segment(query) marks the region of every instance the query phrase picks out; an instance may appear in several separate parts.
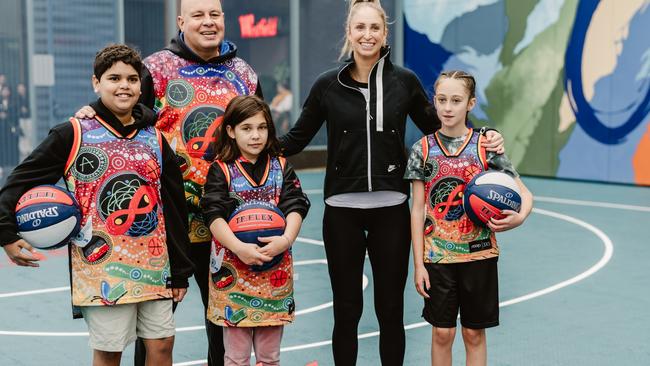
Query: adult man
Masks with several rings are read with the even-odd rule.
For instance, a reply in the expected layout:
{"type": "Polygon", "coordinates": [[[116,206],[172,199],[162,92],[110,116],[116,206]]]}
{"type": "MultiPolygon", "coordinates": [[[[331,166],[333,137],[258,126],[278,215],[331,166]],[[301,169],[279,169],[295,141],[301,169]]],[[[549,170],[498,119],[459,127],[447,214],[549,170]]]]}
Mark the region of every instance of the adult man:
{"type": "MultiPolygon", "coordinates": [[[[181,10],[176,22],[181,31],[166,48],[144,59],[141,102],[155,109],[158,116],[156,126],[164,135],[175,152],[183,174],[186,197],[189,211],[190,237],[192,243],[190,255],[195,265],[195,276],[205,309],[207,308],[211,233],[204,224],[199,204],[208,168],[214,157],[211,144],[225,108],[230,100],[237,95],[255,94],[261,97],[262,93],[254,70],[244,61],[236,56],[237,46],[224,39],[225,26],[224,15],[220,0],[181,0],[181,10]]],[[[205,321],[209,347],[208,354],[208,365],[223,365],[223,337],[221,328],[205,321]]],[[[142,348],[139,342],[136,351],[136,365],[144,364],[142,348]]]]}

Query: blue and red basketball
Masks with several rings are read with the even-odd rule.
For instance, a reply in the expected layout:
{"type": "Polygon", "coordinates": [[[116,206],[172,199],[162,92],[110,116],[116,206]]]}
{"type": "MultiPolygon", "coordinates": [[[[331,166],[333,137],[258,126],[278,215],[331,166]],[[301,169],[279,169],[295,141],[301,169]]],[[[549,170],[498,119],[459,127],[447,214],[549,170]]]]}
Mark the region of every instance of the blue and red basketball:
{"type": "Polygon", "coordinates": [[[487,171],[478,174],[468,183],[464,190],[463,205],[465,211],[468,217],[476,224],[484,226],[490,218],[501,219],[506,216],[500,213],[503,210],[511,210],[519,212],[521,205],[521,197],[519,188],[515,180],[509,175],[505,173],[497,171],[487,171]]]}
{"type": "MultiPolygon", "coordinates": [[[[267,244],[259,241],[258,237],[280,236],[284,233],[286,222],[283,214],[278,207],[271,203],[259,201],[249,201],[239,206],[233,213],[230,218],[228,223],[230,228],[237,238],[245,243],[256,244],[261,247],[267,244]]],[[[262,271],[272,267],[281,261],[284,253],[274,256],[273,260],[260,266],[252,266],[253,270],[258,271],[262,271]]]]}
{"type": "Polygon", "coordinates": [[[68,191],[63,188],[52,185],[41,185],[28,190],[19,200],[16,207],[16,219],[20,236],[34,247],[41,249],[55,249],[68,244],[71,238],[77,235],[80,229],[81,211],[74,197],[68,191]]]}

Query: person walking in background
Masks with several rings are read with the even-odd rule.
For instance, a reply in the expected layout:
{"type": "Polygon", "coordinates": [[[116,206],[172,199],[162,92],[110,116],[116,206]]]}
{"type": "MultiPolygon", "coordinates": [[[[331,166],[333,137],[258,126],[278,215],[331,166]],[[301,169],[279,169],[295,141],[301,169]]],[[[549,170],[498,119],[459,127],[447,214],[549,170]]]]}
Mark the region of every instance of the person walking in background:
{"type": "MultiPolygon", "coordinates": [[[[358,325],[363,309],[362,277],[366,251],[371,262],[374,285],[374,304],[380,330],[379,351],[382,365],[402,365],[405,351],[405,332],[403,327],[404,293],[409,264],[410,232],[408,199],[409,185],[403,178],[407,160],[404,139],[407,115],[411,117],[419,129],[427,135],[440,127],[440,122],[418,78],[412,71],[392,64],[389,57],[387,16],[379,1],[352,0],[345,25],[345,44],[340,55],[347,61],[338,68],[322,73],[312,87],[295,126],[279,140],[285,155],[290,156],[303,150],[327,120],[327,163],[324,186],[325,210],[323,221],[323,235],[333,296],[334,326],[331,344],[336,365],[352,365],[356,363],[358,346],[357,339],[358,325]]],[[[500,135],[491,131],[489,149],[501,151],[503,140],[500,135]]]]}

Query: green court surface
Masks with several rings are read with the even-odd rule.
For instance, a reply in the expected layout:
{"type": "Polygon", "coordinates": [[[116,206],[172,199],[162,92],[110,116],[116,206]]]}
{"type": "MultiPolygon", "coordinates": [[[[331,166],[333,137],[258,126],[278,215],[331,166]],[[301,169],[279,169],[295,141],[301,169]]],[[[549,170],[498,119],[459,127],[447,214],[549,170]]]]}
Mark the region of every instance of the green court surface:
{"type": "MultiPolygon", "coordinates": [[[[650,261],[650,188],[531,178],[523,178],[535,196],[535,210],[521,228],[498,235],[501,251],[499,262],[501,317],[501,326],[488,330],[488,356],[490,365],[650,365],[650,295],[648,290],[650,261]]],[[[46,256],[39,269],[20,268],[10,264],[5,254],[0,256],[0,365],[89,365],[91,361],[85,322],[71,319],[66,250],[42,253],[46,256]]],[[[300,172],[303,186],[312,200],[312,209],[293,248],[295,261],[297,317],[295,323],[286,327],[283,340],[282,365],[304,365],[315,360],[320,365],[332,365],[330,338],[332,327],[331,293],[322,242],[321,223],[324,206],[322,192],[323,172],[300,172]]],[[[176,313],[177,332],[174,353],[174,365],[201,365],[205,363],[206,338],[203,328],[202,308],[195,283],[191,280],[190,292],[176,313]]],[[[404,296],[406,304],[404,320],[407,330],[407,345],[405,365],[428,365],[431,327],[420,318],[422,303],[410,276],[404,296]]],[[[369,264],[367,260],[364,313],[359,326],[359,365],[378,365],[378,326],[373,310],[373,281],[369,264]]],[[[464,365],[464,350],[459,331],[454,347],[454,365],[464,365]]],[[[123,365],[132,364],[133,345],[124,352],[123,365]]]]}

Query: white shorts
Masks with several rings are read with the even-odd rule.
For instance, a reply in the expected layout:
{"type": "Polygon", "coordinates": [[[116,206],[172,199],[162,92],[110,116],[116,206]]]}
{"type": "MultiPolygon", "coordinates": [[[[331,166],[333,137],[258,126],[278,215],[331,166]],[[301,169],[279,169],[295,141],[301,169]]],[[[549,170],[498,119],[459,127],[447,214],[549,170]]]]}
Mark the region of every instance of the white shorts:
{"type": "Polygon", "coordinates": [[[137,303],[108,306],[85,306],[80,308],[89,330],[89,344],[92,349],[109,352],[121,352],[138,337],[146,339],[160,339],[175,335],[175,326],[172,309],[172,299],[167,300],[154,300],[137,303]]]}

